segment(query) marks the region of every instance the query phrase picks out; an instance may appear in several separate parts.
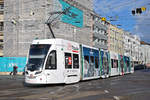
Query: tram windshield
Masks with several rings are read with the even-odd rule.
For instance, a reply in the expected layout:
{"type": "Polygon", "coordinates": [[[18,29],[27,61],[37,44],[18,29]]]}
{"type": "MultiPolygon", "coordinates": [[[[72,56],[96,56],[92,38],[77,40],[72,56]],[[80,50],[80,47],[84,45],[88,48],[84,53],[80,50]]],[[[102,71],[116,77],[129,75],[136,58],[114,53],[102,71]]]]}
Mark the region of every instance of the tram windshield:
{"type": "Polygon", "coordinates": [[[45,44],[37,44],[39,45],[35,44],[37,45],[31,45],[30,48],[28,61],[27,66],[27,70],[33,71],[38,70],[43,67],[43,66],[45,59],[46,56],[51,45],[45,44]]]}

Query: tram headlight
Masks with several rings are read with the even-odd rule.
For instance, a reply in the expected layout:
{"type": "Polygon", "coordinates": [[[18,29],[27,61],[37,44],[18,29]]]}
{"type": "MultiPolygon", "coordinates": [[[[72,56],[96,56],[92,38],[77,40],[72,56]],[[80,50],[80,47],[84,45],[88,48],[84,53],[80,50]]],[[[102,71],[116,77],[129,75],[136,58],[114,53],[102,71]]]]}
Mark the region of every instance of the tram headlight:
{"type": "Polygon", "coordinates": [[[28,71],[24,71],[26,72],[24,73],[28,75],[29,74],[28,71]]]}
{"type": "Polygon", "coordinates": [[[39,74],[43,71],[39,71],[35,73],[36,74],[34,75],[39,74]]]}

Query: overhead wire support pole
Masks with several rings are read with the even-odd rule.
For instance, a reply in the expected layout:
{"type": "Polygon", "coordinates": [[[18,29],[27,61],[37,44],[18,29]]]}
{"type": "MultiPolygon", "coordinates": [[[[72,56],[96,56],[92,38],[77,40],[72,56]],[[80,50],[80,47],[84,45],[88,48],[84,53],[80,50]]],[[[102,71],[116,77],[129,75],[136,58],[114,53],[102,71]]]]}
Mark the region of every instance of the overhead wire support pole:
{"type": "Polygon", "coordinates": [[[55,38],[55,36],[51,26],[52,25],[52,21],[53,22],[62,15],[67,13],[71,7],[67,7],[69,8],[64,9],[64,11],[63,11],[54,12],[50,13],[51,15],[48,19],[45,24],[47,24],[49,28],[53,38],[55,38]],[[50,21],[52,15],[54,15],[55,14],[59,14],[59,15],[55,17],[55,18],[50,21]]]}

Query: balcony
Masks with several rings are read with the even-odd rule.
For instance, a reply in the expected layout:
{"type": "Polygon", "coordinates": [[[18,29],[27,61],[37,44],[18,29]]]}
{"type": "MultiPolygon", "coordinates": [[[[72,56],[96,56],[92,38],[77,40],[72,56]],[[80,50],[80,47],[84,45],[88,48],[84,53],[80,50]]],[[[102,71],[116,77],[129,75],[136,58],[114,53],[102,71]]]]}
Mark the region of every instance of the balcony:
{"type": "Polygon", "coordinates": [[[95,20],[95,24],[93,24],[101,29],[106,30],[107,30],[107,29],[106,25],[102,25],[102,24],[96,21],[95,20]]]}
{"type": "Polygon", "coordinates": [[[94,37],[95,37],[99,39],[108,40],[108,37],[103,34],[100,34],[96,32],[94,32],[94,37]]]}
{"type": "Polygon", "coordinates": [[[108,49],[108,46],[107,45],[103,45],[97,42],[95,42],[94,45],[94,47],[106,50],[108,49]]]}

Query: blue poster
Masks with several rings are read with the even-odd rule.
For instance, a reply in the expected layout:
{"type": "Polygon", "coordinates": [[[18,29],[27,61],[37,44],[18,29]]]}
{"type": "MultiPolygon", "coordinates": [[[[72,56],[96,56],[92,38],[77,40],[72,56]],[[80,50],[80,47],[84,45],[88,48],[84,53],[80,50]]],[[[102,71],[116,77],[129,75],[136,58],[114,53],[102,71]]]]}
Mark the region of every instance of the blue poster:
{"type": "Polygon", "coordinates": [[[17,68],[18,72],[23,72],[26,64],[26,57],[0,57],[0,72],[9,72],[13,71],[13,67],[15,64],[18,68],[18,70],[17,68]]]}
{"type": "Polygon", "coordinates": [[[95,49],[86,47],[83,47],[83,54],[84,58],[83,73],[83,78],[97,77],[100,76],[100,72],[99,69],[100,71],[99,66],[99,51],[95,49]]]}
{"type": "Polygon", "coordinates": [[[62,6],[62,10],[66,12],[62,15],[61,20],[66,23],[68,23],[75,26],[80,27],[80,28],[83,27],[83,11],[70,5],[62,0],[59,0],[59,2],[60,2],[62,6]]]}

